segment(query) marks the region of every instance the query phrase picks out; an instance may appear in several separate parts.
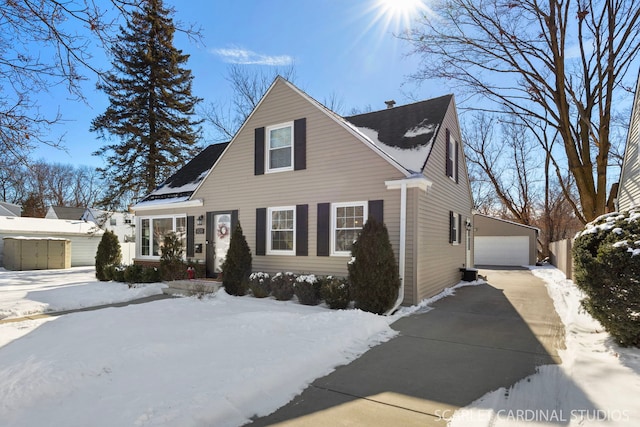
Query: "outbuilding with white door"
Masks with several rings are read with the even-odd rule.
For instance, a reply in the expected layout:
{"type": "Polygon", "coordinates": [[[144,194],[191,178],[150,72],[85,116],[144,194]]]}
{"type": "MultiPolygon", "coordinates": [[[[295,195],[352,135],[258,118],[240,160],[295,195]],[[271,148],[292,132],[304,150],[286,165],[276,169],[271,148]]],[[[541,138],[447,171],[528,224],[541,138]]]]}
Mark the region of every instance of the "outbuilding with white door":
{"type": "Polygon", "coordinates": [[[538,228],[521,224],[511,221],[474,213],[474,265],[516,266],[527,265],[534,265],[537,260],[537,237],[539,233],[538,228]]]}

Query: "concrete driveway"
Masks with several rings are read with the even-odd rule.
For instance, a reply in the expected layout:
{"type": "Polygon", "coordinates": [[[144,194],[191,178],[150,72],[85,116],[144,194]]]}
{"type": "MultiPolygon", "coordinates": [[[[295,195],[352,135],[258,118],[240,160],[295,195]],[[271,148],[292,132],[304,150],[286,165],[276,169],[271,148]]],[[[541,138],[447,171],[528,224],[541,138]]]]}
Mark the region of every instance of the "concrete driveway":
{"type": "Polygon", "coordinates": [[[391,326],[400,332],[399,336],[370,350],[358,359],[317,380],[291,402],[269,416],[254,420],[251,426],[442,426],[455,410],[500,387],[508,387],[536,371],[536,366],[561,363],[556,351],[564,343],[564,330],[543,282],[527,270],[507,269],[482,269],[479,274],[487,277],[488,284],[459,288],[453,297],[445,298],[433,304],[433,310],[400,319],[391,326]]]}

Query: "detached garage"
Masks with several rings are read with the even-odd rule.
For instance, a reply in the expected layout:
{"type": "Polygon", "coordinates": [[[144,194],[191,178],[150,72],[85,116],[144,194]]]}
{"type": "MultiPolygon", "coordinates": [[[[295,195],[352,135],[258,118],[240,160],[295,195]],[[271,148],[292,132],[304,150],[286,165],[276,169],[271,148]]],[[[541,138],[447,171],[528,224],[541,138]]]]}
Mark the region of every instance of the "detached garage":
{"type": "Polygon", "coordinates": [[[510,221],[487,216],[480,214],[474,214],[474,265],[518,266],[525,265],[534,265],[537,260],[537,238],[539,229],[510,221]]]}
{"type": "Polygon", "coordinates": [[[82,266],[90,266],[95,264],[95,255],[104,230],[98,229],[95,223],[78,220],[64,220],[26,217],[16,217],[0,216],[0,267],[4,265],[3,255],[4,251],[5,237],[18,237],[22,239],[61,239],[70,241],[70,259],[71,267],[82,266]]]}

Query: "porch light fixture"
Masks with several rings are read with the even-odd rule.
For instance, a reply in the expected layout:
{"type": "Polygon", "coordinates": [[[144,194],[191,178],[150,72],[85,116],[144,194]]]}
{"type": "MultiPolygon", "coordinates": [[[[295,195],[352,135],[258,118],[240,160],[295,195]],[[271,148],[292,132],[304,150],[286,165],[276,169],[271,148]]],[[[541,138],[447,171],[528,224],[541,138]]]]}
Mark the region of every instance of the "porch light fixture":
{"type": "Polygon", "coordinates": [[[199,215],[197,219],[197,225],[201,226],[203,223],[204,216],[203,215],[199,215]]]}
{"type": "Polygon", "coordinates": [[[466,230],[471,230],[471,223],[470,219],[466,219],[465,224],[465,226],[466,230]]]}

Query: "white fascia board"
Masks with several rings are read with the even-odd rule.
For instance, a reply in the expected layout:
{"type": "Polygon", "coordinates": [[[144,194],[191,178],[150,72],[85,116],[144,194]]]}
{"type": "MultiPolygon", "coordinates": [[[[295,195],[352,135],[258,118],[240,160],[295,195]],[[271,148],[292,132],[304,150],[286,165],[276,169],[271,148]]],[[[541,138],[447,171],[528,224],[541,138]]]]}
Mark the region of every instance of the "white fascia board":
{"type": "Polygon", "coordinates": [[[130,209],[137,213],[137,212],[155,210],[171,209],[175,209],[197,207],[202,207],[204,204],[203,199],[195,199],[179,202],[170,203],[162,204],[161,203],[155,204],[146,204],[143,202],[139,205],[134,205],[130,209]]]}
{"type": "Polygon", "coordinates": [[[402,189],[403,184],[408,188],[418,188],[426,192],[432,185],[432,182],[427,179],[423,176],[412,176],[405,179],[385,181],[386,189],[402,189]]]}

